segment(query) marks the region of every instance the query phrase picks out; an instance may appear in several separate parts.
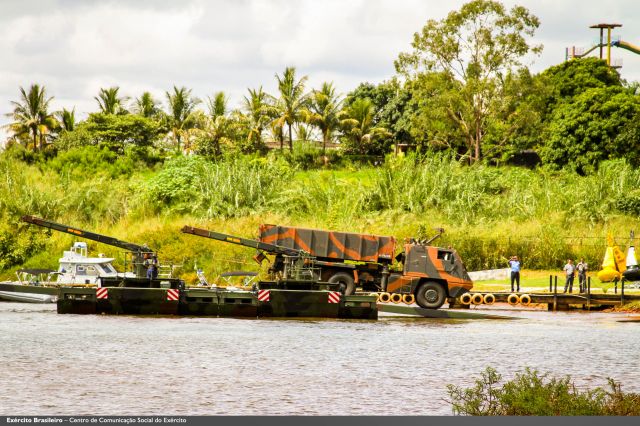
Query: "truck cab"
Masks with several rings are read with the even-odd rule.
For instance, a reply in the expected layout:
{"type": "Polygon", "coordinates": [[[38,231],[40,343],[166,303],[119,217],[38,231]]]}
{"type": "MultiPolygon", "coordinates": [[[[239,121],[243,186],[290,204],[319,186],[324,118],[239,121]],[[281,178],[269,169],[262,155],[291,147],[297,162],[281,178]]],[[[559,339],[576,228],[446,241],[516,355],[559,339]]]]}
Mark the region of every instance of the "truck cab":
{"type": "Polygon", "coordinates": [[[403,264],[402,273],[392,273],[389,278],[386,290],[391,293],[414,294],[417,304],[424,308],[437,309],[444,303],[447,297],[455,298],[468,291],[472,288],[473,284],[459,255],[455,250],[415,243],[407,243],[404,247],[404,251],[400,257],[403,264]]]}

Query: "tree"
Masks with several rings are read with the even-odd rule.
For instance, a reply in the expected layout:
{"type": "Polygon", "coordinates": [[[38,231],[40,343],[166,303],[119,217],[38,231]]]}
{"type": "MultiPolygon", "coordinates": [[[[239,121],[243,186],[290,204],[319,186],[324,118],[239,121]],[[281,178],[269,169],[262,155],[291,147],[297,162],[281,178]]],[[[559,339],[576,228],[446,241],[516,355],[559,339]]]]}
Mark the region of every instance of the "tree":
{"type": "Polygon", "coordinates": [[[390,136],[390,132],[384,128],[374,126],[373,121],[374,111],[373,104],[369,98],[358,99],[352,103],[350,107],[341,112],[341,124],[347,137],[345,145],[346,151],[360,154],[379,155],[385,153],[386,148],[380,141],[390,136]]]}
{"type": "Polygon", "coordinates": [[[122,154],[127,146],[147,147],[152,145],[158,138],[161,133],[160,125],[154,120],[135,114],[118,114],[91,113],[86,121],[77,126],[76,130],[70,133],[79,132],[82,136],[87,135],[92,145],[106,146],[113,151],[122,154]]]}
{"type": "Polygon", "coordinates": [[[54,97],[47,97],[45,87],[37,84],[33,84],[27,93],[23,87],[20,87],[21,100],[11,102],[14,108],[12,113],[6,115],[15,121],[5,126],[14,133],[14,138],[23,141],[29,141],[32,145],[34,152],[45,147],[47,137],[59,125],[53,114],[48,112],[49,105],[54,97]]]}
{"type": "Polygon", "coordinates": [[[355,90],[348,94],[344,102],[345,106],[349,106],[357,99],[369,98],[373,104],[374,112],[373,121],[374,125],[386,128],[391,132],[391,137],[394,142],[412,143],[416,142],[420,145],[423,134],[416,132],[415,136],[410,132],[411,124],[409,119],[411,92],[407,90],[399,80],[395,77],[376,85],[369,83],[361,83],[355,90]]]}
{"type": "Polygon", "coordinates": [[[262,86],[258,89],[248,89],[249,95],[243,98],[243,106],[248,119],[248,130],[247,141],[249,146],[252,147],[252,151],[259,151],[265,148],[262,137],[263,133],[271,120],[273,113],[272,97],[262,90],[262,86]]]}
{"type": "Polygon", "coordinates": [[[227,110],[228,98],[223,91],[215,93],[213,97],[207,97],[207,104],[210,116],[215,118],[216,117],[223,116],[227,114],[227,110]]]}
{"type": "Polygon", "coordinates": [[[482,145],[497,101],[503,93],[504,78],[509,71],[522,65],[522,58],[530,52],[539,53],[542,47],[529,45],[525,36],[533,36],[540,21],[524,7],[515,6],[508,12],[500,2],[488,0],[474,0],[462,6],[461,10],[451,12],[441,21],[429,20],[420,33],[414,34],[413,52],[400,54],[395,63],[397,71],[407,79],[414,79],[421,74],[435,72],[440,73],[440,78],[447,79],[452,91],[444,94],[439,104],[446,114],[448,125],[456,126],[464,137],[471,163],[482,159],[482,145]]]}
{"type": "Polygon", "coordinates": [[[135,99],[133,107],[133,112],[144,117],[149,118],[156,117],[161,111],[156,100],[154,98],[151,93],[146,91],[142,93],[140,97],[135,99]]]}
{"type": "Polygon", "coordinates": [[[638,140],[640,112],[640,97],[620,87],[610,86],[589,89],[574,98],[574,102],[561,104],[554,112],[549,123],[547,142],[541,150],[542,159],[547,163],[560,167],[568,167],[584,174],[594,171],[602,160],[617,158],[625,158],[634,166],[640,165],[640,138],[638,140]]]}
{"type": "Polygon", "coordinates": [[[199,154],[218,156],[221,154],[221,145],[230,145],[232,141],[231,135],[233,122],[229,118],[227,114],[227,104],[228,100],[224,92],[221,91],[214,94],[214,97],[207,97],[207,103],[209,115],[199,114],[196,127],[196,150],[199,154]]]}
{"type": "Polygon", "coordinates": [[[182,138],[187,131],[195,127],[195,121],[193,115],[196,106],[199,102],[199,100],[191,96],[191,90],[184,87],[178,88],[174,85],[172,93],[166,91],[166,96],[168,101],[169,111],[169,121],[172,135],[175,142],[176,149],[180,150],[182,138]]]}
{"type": "Polygon", "coordinates": [[[294,123],[301,121],[301,112],[304,107],[307,98],[304,93],[304,86],[308,76],[303,76],[300,80],[296,81],[296,71],[294,67],[287,67],[283,73],[282,77],[276,74],[280,96],[276,105],[278,111],[277,126],[281,127],[288,126],[289,145],[291,152],[293,149],[293,144],[292,127],[294,123]]]}
{"type": "Polygon", "coordinates": [[[57,114],[59,118],[59,122],[62,130],[69,132],[74,130],[76,124],[75,113],[75,107],[70,111],[64,108],[59,112],[57,114]]]}
{"type": "Polygon", "coordinates": [[[332,83],[324,82],[320,90],[314,90],[309,97],[308,107],[302,110],[302,116],[306,122],[318,128],[322,134],[323,144],[322,155],[325,155],[327,142],[330,142],[334,131],[338,129],[340,125],[339,113],[341,109],[342,102],[340,98],[336,93],[332,83]]]}
{"type": "Polygon", "coordinates": [[[125,114],[129,112],[123,106],[127,99],[126,97],[122,97],[118,96],[119,88],[118,86],[106,89],[102,88],[99,93],[98,96],[94,97],[98,104],[101,112],[107,114],[125,114]]]}

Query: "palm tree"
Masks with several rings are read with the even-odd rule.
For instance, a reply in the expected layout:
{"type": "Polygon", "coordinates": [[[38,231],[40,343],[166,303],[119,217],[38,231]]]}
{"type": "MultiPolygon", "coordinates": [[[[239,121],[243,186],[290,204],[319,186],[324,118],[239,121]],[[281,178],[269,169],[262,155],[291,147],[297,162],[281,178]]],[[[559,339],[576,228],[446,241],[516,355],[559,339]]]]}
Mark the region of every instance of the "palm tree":
{"type": "Polygon", "coordinates": [[[247,137],[249,142],[253,142],[252,144],[255,150],[259,150],[263,145],[262,135],[273,114],[273,106],[269,101],[273,98],[264,91],[261,86],[259,89],[248,89],[249,95],[244,97],[244,109],[247,114],[249,123],[249,132],[247,137]]]}
{"type": "Polygon", "coordinates": [[[67,131],[73,131],[75,127],[76,122],[75,115],[75,107],[70,111],[64,108],[63,110],[57,113],[59,120],[60,125],[62,130],[67,131]]]}
{"type": "Polygon", "coordinates": [[[227,107],[228,99],[224,92],[220,91],[220,92],[215,93],[213,97],[207,97],[207,105],[209,110],[209,114],[214,118],[226,115],[227,111],[227,107]]]}
{"type": "Polygon", "coordinates": [[[172,134],[176,143],[176,147],[179,151],[181,147],[181,139],[184,132],[187,131],[195,126],[195,121],[193,117],[195,106],[199,103],[199,99],[191,97],[191,90],[184,87],[179,88],[174,85],[172,93],[166,91],[169,109],[169,120],[172,134]]]}
{"type": "Polygon", "coordinates": [[[133,111],[137,114],[142,116],[148,118],[154,117],[160,113],[160,109],[157,102],[153,97],[151,93],[145,90],[140,97],[135,99],[133,107],[133,111]]]}
{"type": "Polygon", "coordinates": [[[292,128],[293,124],[301,120],[301,112],[305,105],[306,97],[304,94],[304,86],[308,76],[304,76],[298,81],[296,81],[295,74],[296,71],[294,67],[286,67],[282,77],[276,75],[280,97],[276,105],[278,112],[278,116],[275,120],[279,122],[278,126],[282,127],[286,124],[288,127],[289,144],[290,150],[293,150],[292,128]]]}
{"type": "Polygon", "coordinates": [[[99,94],[93,98],[97,101],[101,112],[105,114],[124,114],[128,112],[123,106],[124,102],[126,102],[127,98],[118,96],[119,87],[115,86],[107,89],[101,88],[99,94]]]}
{"type": "Polygon", "coordinates": [[[345,134],[353,144],[353,147],[361,154],[367,154],[371,149],[371,143],[378,137],[390,137],[391,133],[384,127],[377,127],[373,125],[374,112],[374,107],[372,101],[368,98],[358,98],[345,110],[340,112],[341,124],[345,130],[345,134]]]}
{"type": "Polygon", "coordinates": [[[322,155],[325,155],[327,143],[331,141],[333,132],[338,129],[341,123],[339,116],[340,110],[342,106],[342,101],[336,93],[332,83],[325,82],[320,90],[314,90],[311,94],[309,101],[308,107],[301,112],[306,122],[317,127],[322,132],[323,144],[322,155]]]}
{"type": "Polygon", "coordinates": [[[15,121],[5,126],[12,130],[16,139],[27,139],[32,142],[34,151],[44,148],[46,138],[58,125],[57,121],[54,116],[48,112],[49,105],[54,97],[47,97],[45,87],[34,83],[30,88],[28,93],[20,86],[21,97],[20,101],[11,101],[14,108],[12,113],[6,114],[15,121]]]}

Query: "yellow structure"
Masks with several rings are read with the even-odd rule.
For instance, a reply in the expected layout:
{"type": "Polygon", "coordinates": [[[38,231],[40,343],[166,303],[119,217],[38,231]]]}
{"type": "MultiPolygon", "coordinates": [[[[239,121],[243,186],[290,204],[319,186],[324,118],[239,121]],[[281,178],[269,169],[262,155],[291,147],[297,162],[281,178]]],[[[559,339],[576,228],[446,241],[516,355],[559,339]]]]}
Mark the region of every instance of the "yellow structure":
{"type": "Polygon", "coordinates": [[[598,279],[602,282],[609,282],[621,279],[622,274],[626,269],[626,257],[622,250],[614,243],[613,239],[609,235],[608,240],[608,245],[602,265],[602,270],[597,273],[598,279]]]}

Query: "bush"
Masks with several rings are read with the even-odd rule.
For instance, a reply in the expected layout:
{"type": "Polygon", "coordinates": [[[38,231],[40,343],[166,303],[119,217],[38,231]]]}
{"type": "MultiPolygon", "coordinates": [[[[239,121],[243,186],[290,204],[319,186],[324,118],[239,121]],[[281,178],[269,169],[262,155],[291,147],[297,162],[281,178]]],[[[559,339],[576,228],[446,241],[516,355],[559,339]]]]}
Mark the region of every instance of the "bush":
{"type": "Polygon", "coordinates": [[[166,163],[164,168],[149,181],[145,192],[146,197],[159,212],[166,208],[169,212],[196,214],[206,218],[223,217],[238,217],[269,208],[271,199],[279,184],[284,184],[293,173],[287,165],[280,162],[269,162],[263,159],[247,157],[236,157],[214,163],[202,157],[193,157],[178,157],[166,163]]]}
{"type": "Polygon", "coordinates": [[[626,194],[622,194],[615,198],[614,203],[615,209],[621,213],[628,214],[634,216],[640,216],[640,190],[634,190],[626,194]]]}
{"type": "Polygon", "coordinates": [[[608,379],[609,391],[599,387],[583,391],[577,389],[570,377],[554,378],[527,367],[524,373],[517,373],[513,379],[499,386],[502,378],[493,368],[488,367],[475,382],[474,386],[466,389],[449,384],[447,390],[454,415],[465,415],[492,416],[500,415],[517,416],[582,416],[586,415],[593,416],[613,415],[634,416],[640,415],[640,394],[622,392],[621,386],[612,379],[608,379]]]}

